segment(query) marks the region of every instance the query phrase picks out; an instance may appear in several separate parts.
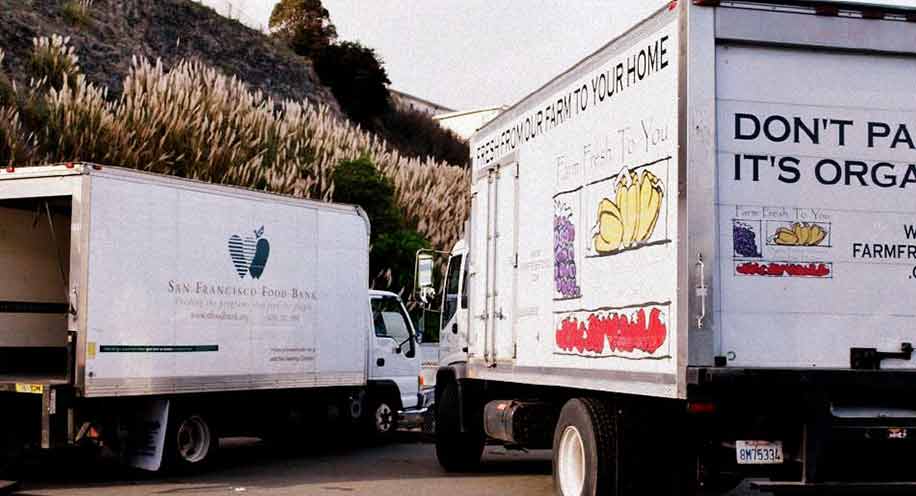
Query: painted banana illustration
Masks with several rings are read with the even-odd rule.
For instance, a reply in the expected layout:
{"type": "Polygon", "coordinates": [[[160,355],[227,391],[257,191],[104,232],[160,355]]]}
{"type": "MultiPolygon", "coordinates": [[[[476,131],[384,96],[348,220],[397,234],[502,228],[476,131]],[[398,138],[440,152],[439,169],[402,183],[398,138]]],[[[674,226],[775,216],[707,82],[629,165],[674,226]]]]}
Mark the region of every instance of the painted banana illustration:
{"type": "Polygon", "coordinates": [[[601,254],[607,254],[645,242],[652,236],[658,220],[664,195],[660,180],[652,172],[644,171],[641,176],[633,171],[623,173],[615,191],[615,202],[605,198],[599,203],[597,219],[597,233],[593,238],[595,250],[601,254]]]}
{"type": "Polygon", "coordinates": [[[645,171],[642,176],[640,184],[639,211],[639,220],[635,236],[635,240],[640,241],[646,241],[650,237],[654,230],[660,214],[661,208],[661,202],[663,194],[661,187],[660,181],[655,175],[648,171],[645,171]]]}
{"type": "Polygon", "coordinates": [[[817,224],[795,223],[790,227],[780,227],[775,234],[773,240],[777,245],[786,246],[817,246],[821,244],[827,236],[826,230],[817,224]]]}
{"type": "Polygon", "coordinates": [[[630,172],[628,184],[623,181],[618,182],[616,194],[616,203],[620,211],[624,227],[623,236],[623,246],[627,247],[632,244],[638,223],[639,213],[639,184],[638,177],[635,172],[630,172]]]}

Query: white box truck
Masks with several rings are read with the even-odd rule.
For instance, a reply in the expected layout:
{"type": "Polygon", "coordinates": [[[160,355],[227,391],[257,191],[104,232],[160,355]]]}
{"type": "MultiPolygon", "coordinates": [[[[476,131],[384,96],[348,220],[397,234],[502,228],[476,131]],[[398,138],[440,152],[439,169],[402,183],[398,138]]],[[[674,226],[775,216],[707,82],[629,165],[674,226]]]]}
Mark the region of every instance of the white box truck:
{"type": "Polygon", "coordinates": [[[912,490],[916,405],[916,369],[911,344],[916,338],[916,27],[916,11],[893,7],[796,1],[693,1],[673,2],[507,110],[472,137],[472,203],[469,229],[451,255],[444,291],[440,362],[436,383],[437,455],[446,470],[465,470],[477,464],[485,441],[527,448],[553,448],[556,493],[566,496],[605,494],[664,494],[732,487],[744,478],[770,490],[819,490],[836,487],[912,490]]]}
{"type": "Polygon", "coordinates": [[[163,460],[180,468],[202,466],[213,456],[220,435],[250,434],[293,441],[298,430],[325,425],[334,418],[363,423],[384,435],[395,429],[399,410],[416,406],[419,365],[413,327],[397,294],[368,291],[369,222],[359,207],[316,202],[118,168],[83,163],[0,170],[0,436],[3,459],[8,461],[26,447],[49,449],[84,444],[107,447],[135,466],[156,471],[163,460]]]}

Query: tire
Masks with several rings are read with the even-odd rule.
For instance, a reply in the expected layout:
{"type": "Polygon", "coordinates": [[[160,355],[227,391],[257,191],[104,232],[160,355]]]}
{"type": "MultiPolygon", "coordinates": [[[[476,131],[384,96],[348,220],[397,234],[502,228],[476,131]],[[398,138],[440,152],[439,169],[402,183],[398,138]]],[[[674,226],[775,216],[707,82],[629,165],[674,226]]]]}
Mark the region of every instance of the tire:
{"type": "Polygon", "coordinates": [[[477,422],[470,422],[474,432],[461,432],[459,406],[459,393],[457,383],[449,383],[444,389],[440,399],[436,406],[436,454],[441,467],[449,472],[469,472],[479,468],[485,440],[482,428],[477,422]]]}
{"type": "Polygon", "coordinates": [[[211,421],[209,417],[198,411],[176,409],[174,413],[170,411],[165,445],[164,462],[165,470],[182,473],[192,473],[201,471],[210,465],[215,457],[219,447],[219,439],[211,421]]]}
{"type": "MultiPolygon", "coordinates": [[[[20,474],[21,464],[23,449],[17,437],[12,433],[2,435],[4,439],[0,439],[0,449],[3,449],[0,453],[0,488],[3,486],[3,481],[12,481],[17,479],[20,474]]],[[[12,486],[9,486],[9,490],[12,490],[12,486]]],[[[2,495],[4,490],[0,489],[2,495]]]]}
{"type": "Polygon", "coordinates": [[[374,439],[378,441],[389,441],[394,435],[398,427],[398,412],[397,403],[384,396],[379,398],[371,399],[368,410],[365,414],[369,429],[374,439]]]}
{"type": "Polygon", "coordinates": [[[555,493],[560,496],[578,496],[617,495],[616,437],[613,416],[609,407],[602,402],[589,398],[576,398],[568,401],[562,408],[554,434],[553,447],[553,473],[555,493]]]}

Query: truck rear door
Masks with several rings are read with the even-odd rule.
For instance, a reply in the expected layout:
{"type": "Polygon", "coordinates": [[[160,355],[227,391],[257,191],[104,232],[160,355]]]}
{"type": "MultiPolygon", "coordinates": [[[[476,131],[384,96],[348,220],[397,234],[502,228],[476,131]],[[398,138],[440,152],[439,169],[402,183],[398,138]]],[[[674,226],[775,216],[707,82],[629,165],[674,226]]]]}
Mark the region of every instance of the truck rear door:
{"type": "MultiPolygon", "coordinates": [[[[721,332],[718,345],[730,366],[758,367],[849,368],[858,348],[898,353],[916,338],[916,163],[916,57],[908,55],[788,48],[768,44],[756,45],[719,43],[716,53],[716,93],[718,140],[719,291],[721,332]]],[[[860,21],[847,34],[848,41],[872,39],[887,21],[860,21]]],[[[883,368],[916,368],[916,362],[906,359],[888,359],[879,364],[883,368]]],[[[787,21],[799,16],[783,14],[787,21]]]]}
{"type": "Polygon", "coordinates": [[[79,215],[74,213],[75,197],[81,184],[79,176],[59,177],[40,177],[40,173],[29,177],[27,172],[12,172],[0,180],[0,264],[4,268],[0,273],[0,390],[15,387],[16,391],[40,392],[44,386],[71,382],[74,341],[69,338],[69,331],[76,331],[77,302],[75,297],[78,284],[78,272],[70,269],[76,265],[80,255],[78,246],[79,222],[79,215]]]}

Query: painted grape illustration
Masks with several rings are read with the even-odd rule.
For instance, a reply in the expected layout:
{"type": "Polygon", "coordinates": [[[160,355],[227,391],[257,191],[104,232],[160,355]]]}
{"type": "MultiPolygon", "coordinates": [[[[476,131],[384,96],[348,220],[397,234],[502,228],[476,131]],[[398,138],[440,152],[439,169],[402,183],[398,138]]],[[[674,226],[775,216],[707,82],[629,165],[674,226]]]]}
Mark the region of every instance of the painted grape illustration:
{"type": "Polygon", "coordinates": [[[741,222],[735,222],[733,226],[734,248],[736,254],[743,257],[760,257],[761,255],[758,249],[757,236],[751,225],[741,222]]]}
{"type": "Polygon", "coordinates": [[[558,205],[554,219],[555,275],[555,289],[564,298],[576,298],[580,296],[581,292],[577,282],[577,269],[575,259],[575,239],[576,234],[575,227],[572,221],[572,213],[564,206],[558,205]]]}

